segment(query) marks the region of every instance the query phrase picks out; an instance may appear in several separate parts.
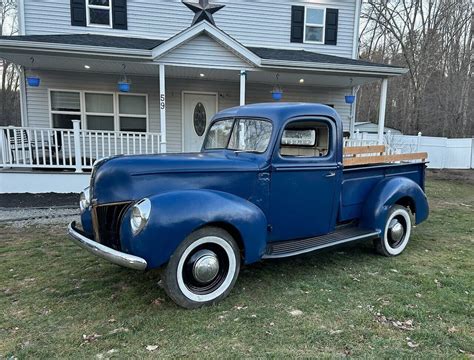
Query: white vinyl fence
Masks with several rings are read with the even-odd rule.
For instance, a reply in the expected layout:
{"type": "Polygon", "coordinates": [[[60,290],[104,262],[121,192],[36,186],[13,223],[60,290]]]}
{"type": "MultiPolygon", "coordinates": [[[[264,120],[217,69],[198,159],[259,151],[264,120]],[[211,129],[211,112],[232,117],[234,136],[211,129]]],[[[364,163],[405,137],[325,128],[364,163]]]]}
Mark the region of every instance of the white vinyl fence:
{"type": "Polygon", "coordinates": [[[115,155],[149,154],[160,153],[161,137],[159,133],[124,132],[112,131],[80,130],[79,122],[74,122],[74,129],[12,127],[0,127],[0,167],[9,168],[73,169],[77,172],[91,169],[95,161],[102,158],[115,155]]]}
{"type": "MultiPolygon", "coordinates": [[[[442,137],[437,137],[423,136],[420,132],[418,136],[402,135],[394,135],[389,132],[385,135],[384,141],[389,153],[428,152],[428,167],[435,169],[474,169],[474,138],[464,138],[450,139],[442,137]]],[[[353,138],[345,140],[345,146],[377,145],[377,134],[360,133],[356,132],[353,138]]]]}

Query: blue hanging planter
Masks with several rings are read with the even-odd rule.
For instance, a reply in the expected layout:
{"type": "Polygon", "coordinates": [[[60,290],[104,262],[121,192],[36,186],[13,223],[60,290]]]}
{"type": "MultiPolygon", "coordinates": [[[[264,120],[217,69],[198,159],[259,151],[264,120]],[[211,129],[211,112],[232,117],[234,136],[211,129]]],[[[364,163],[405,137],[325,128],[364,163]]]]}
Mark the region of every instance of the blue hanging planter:
{"type": "Polygon", "coordinates": [[[118,84],[118,88],[120,92],[124,92],[127,93],[130,91],[130,83],[128,82],[119,82],[118,84]]]}
{"type": "Polygon", "coordinates": [[[283,93],[282,91],[272,91],[272,96],[273,100],[278,101],[280,101],[282,99],[283,93]]]}
{"type": "Polygon", "coordinates": [[[345,98],[345,102],[348,104],[353,104],[355,100],[356,96],[355,98],[355,95],[346,95],[345,98]]]}
{"type": "Polygon", "coordinates": [[[30,77],[26,77],[27,82],[30,87],[38,87],[40,84],[40,79],[39,77],[31,76],[30,77]]]}

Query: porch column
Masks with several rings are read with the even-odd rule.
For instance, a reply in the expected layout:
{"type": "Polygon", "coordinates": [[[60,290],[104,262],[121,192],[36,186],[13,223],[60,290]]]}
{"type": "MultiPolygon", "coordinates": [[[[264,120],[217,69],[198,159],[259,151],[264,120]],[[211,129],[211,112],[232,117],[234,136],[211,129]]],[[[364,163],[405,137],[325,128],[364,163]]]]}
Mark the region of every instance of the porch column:
{"type": "Polygon", "coordinates": [[[160,95],[160,131],[161,135],[160,150],[161,153],[166,153],[167,151],[166,147],[167,143],[166,136],[166,102],[165,79],[165,65],[160,63],[159,68],[159,73],[160,95]]]}
{"type": "Polygon", "coordinates": [[[241,70],[240,73],[240,106],[245,105],[246,101],[246,81],[247,73],[245,70],[241,70]]]}
{"type": "Polygon", "coordinates": [[[383,146],[384,142],[384,133],[385,121],[386,105],[387,97],[388,79],[386,78],[382,80],[381,87],[380,100],[379,109],[378,132],[378,144],[383,146]]]}

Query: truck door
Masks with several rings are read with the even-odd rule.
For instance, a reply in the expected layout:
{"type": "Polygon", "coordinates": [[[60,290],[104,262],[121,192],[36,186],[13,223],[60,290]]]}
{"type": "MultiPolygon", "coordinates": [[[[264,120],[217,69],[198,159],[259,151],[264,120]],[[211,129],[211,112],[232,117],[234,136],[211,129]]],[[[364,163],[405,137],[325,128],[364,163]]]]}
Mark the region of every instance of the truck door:
{"type": "Polygon", "coordinates": [[[279,241],[292,239],[305,238],[326,234],[334,229],[342,172],[342,165],[338,160],[337,152],[336,129],[334,122],[327,119],[302,118],[288,122],[281,134],[274,151],[271,175],[270,202],[270,220],[271,232],[269,237],[271,241],[279,241]]]}

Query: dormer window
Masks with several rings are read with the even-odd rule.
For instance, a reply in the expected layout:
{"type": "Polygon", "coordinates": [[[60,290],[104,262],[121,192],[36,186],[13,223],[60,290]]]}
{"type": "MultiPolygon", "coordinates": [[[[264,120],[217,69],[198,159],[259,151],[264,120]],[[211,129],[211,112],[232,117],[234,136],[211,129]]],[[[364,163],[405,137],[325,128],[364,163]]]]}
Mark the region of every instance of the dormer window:
{"type": "Polygon", "coordinates": [[[304,36],[305,42],[312,43],[324,43],[325,30],[326,8],[307,7],[305,14],[305,23],[304,36]]]}
{"type": "Polygon", "coordinates": [[[107,27],[110,28],[112,27],[112,0],[86,0],[87,9],[86,13],[87,19],[87,26],[107,27]]]}

